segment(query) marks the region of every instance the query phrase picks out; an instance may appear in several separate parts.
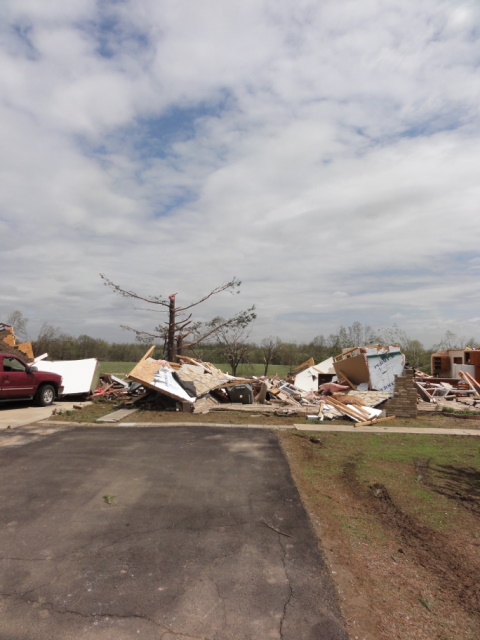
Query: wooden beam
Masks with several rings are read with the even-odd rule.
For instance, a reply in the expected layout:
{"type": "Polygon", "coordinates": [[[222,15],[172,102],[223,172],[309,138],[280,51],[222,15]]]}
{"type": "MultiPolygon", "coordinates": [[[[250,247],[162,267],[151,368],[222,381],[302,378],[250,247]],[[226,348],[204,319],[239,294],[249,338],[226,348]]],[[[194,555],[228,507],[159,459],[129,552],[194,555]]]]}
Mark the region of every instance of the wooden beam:
{"type": "Polygon", "coordinates": [[[348,406],[336,400],[332,397],[328,397],[328,399],[326,399],[326,403],[332,405],[336,409],[342,413],[351,417],[358,421],[364,421],[366,417],[369,417],[367,413],[367,416],[363,413],[353,408],[352,405],[348,406]]]}
{"type": "Polygon", "coordinates": [[[476,397],[480,397],[480,385],[468,372],[460,371],[458,373],[460,377],[464,380],[474,392],[476,396],[476,397]]]}
{"type": "Polygon", "coordinates": [[[388,421],[395,419],[396,419],[396,416],[390,416],[388,417],[380,418],[376,419],[374,418],[370,420],[363,422],[355,424],[355,427],[362,426],[369,426],[374,425],[379,422],[383,422],[388,421]]]}

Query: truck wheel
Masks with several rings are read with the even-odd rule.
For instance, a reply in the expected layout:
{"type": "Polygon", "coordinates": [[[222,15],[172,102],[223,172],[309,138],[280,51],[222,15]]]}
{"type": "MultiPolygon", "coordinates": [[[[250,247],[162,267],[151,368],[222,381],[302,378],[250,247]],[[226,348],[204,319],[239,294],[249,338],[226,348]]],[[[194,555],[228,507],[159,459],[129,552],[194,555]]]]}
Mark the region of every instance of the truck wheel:
{"type": "Polygon", "coordinates": [[[41,406],[48,406],[52,404],[55,398],[55,390],[53,386],[48,384],[44,384],[39,390],[37,394],[37,403],[41,406]]]}

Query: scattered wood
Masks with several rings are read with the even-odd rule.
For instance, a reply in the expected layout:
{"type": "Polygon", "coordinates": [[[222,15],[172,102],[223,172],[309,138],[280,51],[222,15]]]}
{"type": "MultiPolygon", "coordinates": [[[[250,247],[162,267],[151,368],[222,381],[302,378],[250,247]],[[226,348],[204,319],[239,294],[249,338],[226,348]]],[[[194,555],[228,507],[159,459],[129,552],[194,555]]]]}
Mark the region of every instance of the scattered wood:
{"type": "Polygon", "coordinates": [[[354,424],[355,427],[362,426],[369,426],[374,425],[380,422],[383,422],[392,420],[396,419],[396,416],[387,416],[389,417],[379,418],[373,418],[370,420],[363,422],[354,424]]]}
{"type": "Polygon", "coordinates": [[[256,402],[260,404],[264,404],[266,400],[267,391],[271,388],[271,384],[265,381],[261,384],[260,390],[256,397],[255,398],[255,402],[256,402]]]}
{"type": "Polygon", "coordinates": [[[211,410],[218,406],[218,401],[214,399],[211,395],[207,395],[207,396],[197,399],[194,405],[193,409],[193,413],[200,414],[206,414],[211,410]]]}
{"type": "Polygon", "coordinates": [[[337,400],[332,396],[327,399],[326,402],[334,406],[334,408],[357,421],[363,421],[370,418],[369,414],[362,409],[357,408],[353,408],[353,406],[348,406],[337,400]]]}
{"type": "Polygon", "coordinates": [[[337,376],[339,380],[344,380],[350,388],[354,390],[356,389],[356,385],[342,372],[337,376]]]}
{"type": "Polygon", "coordinates": [[[315,362],[313,358],[311,358],[306,361],[300,365],[298,366],[289,373],[287,377],[289,378],[293,378],[297,375],[305,370],[310,368],[314,366],[315,362]]]}
{"type": "Polygon", "coordinates": [[[470,388],[472,390],[473,390],[476,397],[480,397],[480,383],[478,383],[468,372],[458,371],[459,375],[467,384],[470,388]]]}
{"type": "Polygon", "coordinates": [[[414,380],[413,384],[421,398],[425,401],[431,403],[435,403],[436,402],[432,395],[427,391],[423,385],[418,382],[419,381],[414,380]]]}

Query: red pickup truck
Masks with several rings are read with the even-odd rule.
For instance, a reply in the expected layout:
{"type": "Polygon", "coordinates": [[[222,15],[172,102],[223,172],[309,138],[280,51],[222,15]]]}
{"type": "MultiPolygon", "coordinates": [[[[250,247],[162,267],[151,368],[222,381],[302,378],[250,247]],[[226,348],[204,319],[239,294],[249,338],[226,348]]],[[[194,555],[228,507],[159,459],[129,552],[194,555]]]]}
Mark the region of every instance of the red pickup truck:
{"type": "Polygon", "coordinates": [[[20,358],[14,355],[0,353],[0,402],[27,400],[34,399],[36,403],[42,406],[48,406],[63,393],[62,377],[56,373],[38,371],[35,365],[30,365],[26,363],[20,358]]]}

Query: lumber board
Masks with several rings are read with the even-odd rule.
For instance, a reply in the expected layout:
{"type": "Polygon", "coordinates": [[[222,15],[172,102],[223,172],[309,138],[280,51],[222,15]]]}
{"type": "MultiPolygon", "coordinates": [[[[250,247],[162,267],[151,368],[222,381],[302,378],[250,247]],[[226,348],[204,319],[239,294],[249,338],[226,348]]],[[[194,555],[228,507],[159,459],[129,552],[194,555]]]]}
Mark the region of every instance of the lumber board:
{"type": "Polygon", "coordinates": [[[458,371],[459,375],[469,386],[474,392],[476,396],[476,397],[480,397],[480,385],[468,372],[458,371]]]}
{"type": "Polygon", "coordinates": [[[350,381],[348,377],[342,372],[340,372],[339,377],[345,381],[352,389],[352,390],[356,390],[356,385],[350,381]]]}
{"type": "Polygon", "coordinates": [[[376,424],[380,422],[383,422],[392,420],[396,419],[396,416],[387,416],[389,417],[380,418],[376,418],[378,419],[373,418],[370,420],[361,423],[357,423],[356,422],[355,427],[362,426],[367,426],[376,424]]]}
{"type": "Polygon", "coordinates": [[[420,384],[415,380],[414,379],[413,383],[418,393],[424,401],[432,403],[436,402],[432,395],[420,384]]]}
{"type": "Polygon", "coordinates": [[[365,419],[365,415],[354,409],[351,406],[349,407],[331,397],[330,397],[325,401],[329,404],[333,405],[336,409],[344,414],[349,416],[357,420],[363,421],[365,419]]]}
{"type": "Polygon", "coordinates": [[[309,359],[301,364],[291,371],[288,375],[288,377],[294,377],[300,373],[301,373],[307,369],[312,367],[316,364],[313,358],[309,358],[309,359]]]}

